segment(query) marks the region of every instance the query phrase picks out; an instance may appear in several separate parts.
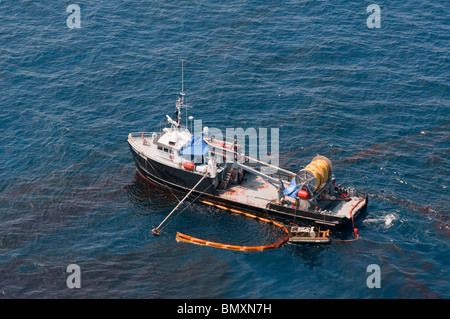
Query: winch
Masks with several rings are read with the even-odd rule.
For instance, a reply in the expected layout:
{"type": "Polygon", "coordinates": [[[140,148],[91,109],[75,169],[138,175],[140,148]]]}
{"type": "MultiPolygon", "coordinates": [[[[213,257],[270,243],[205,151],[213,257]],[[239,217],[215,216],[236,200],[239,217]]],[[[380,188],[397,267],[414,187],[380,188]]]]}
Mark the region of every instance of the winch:
{"type": "Polygon", "coordinates": [[[327,158],[323,156],[319,155],[314,157],[312,161],[303,169],[299,171],[295,178],[295,182],[297,186],[300,190],[305,188],[312,192],[315,192],[319,190],[323,184],[327,182],[333,171],[333,167],[331,161],[327,158]]]}

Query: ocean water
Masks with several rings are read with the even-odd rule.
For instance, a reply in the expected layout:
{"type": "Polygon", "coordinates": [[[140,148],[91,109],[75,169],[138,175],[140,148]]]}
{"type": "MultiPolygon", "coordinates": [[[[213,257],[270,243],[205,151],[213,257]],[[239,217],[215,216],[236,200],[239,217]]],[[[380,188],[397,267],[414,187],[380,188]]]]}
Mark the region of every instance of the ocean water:
{"type": "Polygon", "coordinates": [[[132,1],[50,1],[2,0],[0,6],[0,298],[236,298],[286,299],[299,298],[449,298],[449,191],[450,147],[449,58],[450,10],[447,1],[377,1],[381,9],[381,28],[368,28],[366,8],[372,1],[132,1]],[[279,128],[280,165],[297,171],[319,153],[332,160],[337,181],[369,193],[370,199],[367,214],[355,223],[361,238],[352,242],[334,242],[326,246],[285,245],[277,249],[251,253],[229,251],[175,242],[176,232],[237,244],[255,245],[275,242],[281,234],[269,226],[193,202],[183,213],[171,219],[162,236],[154,237],[149,231],[160,223],[178,202],[171,194],[148,184],[138,177],[126,141],[129,132],[158,131],[167,114],[172,115],[177,92],[181,90],[181,60],[185,60],[184,83],[192,116],[207,126],[221,128],[279,128]],[[66,284],[68,264],[80,265],[81,288],[69,289],[66,284]],[[66,8],[73,3],[80,5],[81,28],[68,28],[66,8]],[[380,266],[381,288],[369,288],[367,266],[374,264],[380,266]]]}

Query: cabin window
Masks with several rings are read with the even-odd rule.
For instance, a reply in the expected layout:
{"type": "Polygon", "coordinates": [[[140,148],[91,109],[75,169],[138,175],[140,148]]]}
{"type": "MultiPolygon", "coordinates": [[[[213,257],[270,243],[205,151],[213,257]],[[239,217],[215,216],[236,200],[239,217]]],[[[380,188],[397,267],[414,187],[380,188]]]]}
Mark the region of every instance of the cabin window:
{"type": "Polygon", "coordinates": [[[162,147],[160,146],[156,147],[159,149],[157,150],[162,150],[162,147]]]}
{"type": "Polygon", "coordinates": [[[168,152],[168,149],[166,148],[164,148],[164,152],[168,152]]]}

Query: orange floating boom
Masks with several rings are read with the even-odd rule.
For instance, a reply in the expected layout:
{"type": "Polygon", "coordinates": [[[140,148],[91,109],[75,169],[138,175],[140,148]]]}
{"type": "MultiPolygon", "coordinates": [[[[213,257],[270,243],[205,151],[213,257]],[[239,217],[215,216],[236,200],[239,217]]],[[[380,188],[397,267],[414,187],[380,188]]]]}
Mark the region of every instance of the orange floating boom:
{"type": "Polygon", "coordinates": [[[177,241],[186,242],[199,245],[212,247],[230,250],[241,251],[260,251],[268,249],[275,248],[279,247],[287,241],[289,237],[287,236],[281,240],[277,243],[269,245],[255,246],[243,246],[226,244],[214,242],[209,241],[197,238],[177,232],[176,239],[177,241]]]}
{"type": "Polygon", "coordinates": [[[270,223],[278,227],[283,228],[286,234],[280,241],[274,244],[269,245],[255,246],[243,246],[226,244],[214,242],[209,241],[197,238],[177,232],[176,239],[177,241],[186,242],[199,245],[212,247],[231,250],[240,251],[260,251],[279,247],[283,244],[289,240],[289,232],[283,224],[276,222],[247,213],[237,210],[228,208],[224,206],[215,204],[205,201],[200,201],[203,203],[236,213],[265,222],[270,223]]]}

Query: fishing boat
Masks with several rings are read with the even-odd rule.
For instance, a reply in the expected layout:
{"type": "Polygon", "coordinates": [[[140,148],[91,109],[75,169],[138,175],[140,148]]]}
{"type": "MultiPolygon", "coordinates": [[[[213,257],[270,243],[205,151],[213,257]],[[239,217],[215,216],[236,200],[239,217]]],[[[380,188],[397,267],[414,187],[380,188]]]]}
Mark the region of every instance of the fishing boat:
{"type": "MultiPolygon", "coordinates": [[[[209,136],[207,126],[203,127],[201,133],[195,134],[189,129],[187,113],[185,123],[182,122],[182,109],[186,106],[182,75],[182,89],[176,100],[174,118],[166,115],[167,125],[158,132],[140,132],[130,133],[127,140],[138,172],[145,180],[175,192],[180,192],[185,195],[184,199],[189,197],[208,205],[212,205],[222,209],[245,211],[260,216],[282,221],[286,224],[320,226],[328,228],[345,228],[366,211],[369,196],[352,188],[336,184],[331,161],[326,157],[318,155],[296,173],[276,166],[276,173],[266,174],[261,167],[274,166],[242,153],[242,146],[235,141],[219,140],[209,136]]],[[[158,226],[153,233],[159,233],[158,226]]],[[[182,204],[180,201],[174,211],[182,204]]]]}

